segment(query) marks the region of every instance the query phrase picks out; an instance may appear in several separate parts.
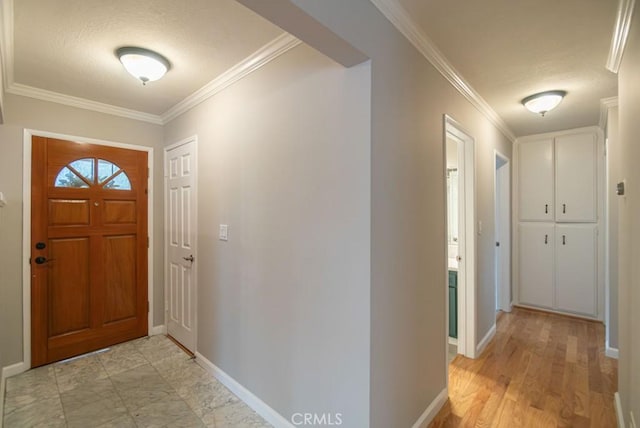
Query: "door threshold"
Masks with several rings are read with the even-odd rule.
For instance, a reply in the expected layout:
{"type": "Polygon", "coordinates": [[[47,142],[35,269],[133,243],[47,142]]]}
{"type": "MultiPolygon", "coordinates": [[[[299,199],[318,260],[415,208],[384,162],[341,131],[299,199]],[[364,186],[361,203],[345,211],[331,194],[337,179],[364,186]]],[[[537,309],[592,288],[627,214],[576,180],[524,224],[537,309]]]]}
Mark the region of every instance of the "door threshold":
{"type": "Polygon", "coordinates": [[[167,337],[173,342],[183,351],[193,359],[195,359],[195,357],[194,353],[189,350],[177,340],[168,334],[167,333],[167,337]]]}

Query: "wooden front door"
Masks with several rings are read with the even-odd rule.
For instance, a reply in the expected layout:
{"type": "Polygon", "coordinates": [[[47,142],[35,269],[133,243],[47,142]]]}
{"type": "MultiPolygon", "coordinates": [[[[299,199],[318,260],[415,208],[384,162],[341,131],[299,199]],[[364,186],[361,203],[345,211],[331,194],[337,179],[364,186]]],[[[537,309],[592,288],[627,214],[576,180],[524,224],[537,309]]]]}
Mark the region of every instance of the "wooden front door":
{"type": "Polygon", "coordinates": [[[95,350],[147,334],[147,177],[148,173],[146,152],[39,137],[32,137],[31,287],[32,363],[34,367],[95,350]]]}

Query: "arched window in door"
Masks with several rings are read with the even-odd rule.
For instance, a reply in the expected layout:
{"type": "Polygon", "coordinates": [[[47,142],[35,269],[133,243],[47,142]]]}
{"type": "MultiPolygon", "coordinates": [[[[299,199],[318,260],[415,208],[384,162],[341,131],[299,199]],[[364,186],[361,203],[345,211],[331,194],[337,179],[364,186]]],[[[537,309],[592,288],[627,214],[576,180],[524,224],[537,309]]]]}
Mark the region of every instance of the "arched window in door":
{"type": "Polygon", "coordinates": [[[107,160],[91,158],[82,158],[74,161],[63,167],[57,175],[54,183],[54,187],[72,188],[87,188],[95,186],[99,186],[104,189],[115,190],[132,190],[131,183],[126,173],[117,165],[107,160]]]}

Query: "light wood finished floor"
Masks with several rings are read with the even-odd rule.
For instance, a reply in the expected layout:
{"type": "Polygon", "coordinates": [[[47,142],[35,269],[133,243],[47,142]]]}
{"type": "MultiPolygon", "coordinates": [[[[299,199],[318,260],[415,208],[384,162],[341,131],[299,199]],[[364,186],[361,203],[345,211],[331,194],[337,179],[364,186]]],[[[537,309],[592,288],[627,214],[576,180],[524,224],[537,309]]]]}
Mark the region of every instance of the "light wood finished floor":
{"type": "Polygon", "coordinates": [[[604,326],[599,323],[540,312],[514,308],[513,313],[504,313],[498,319],[496,336],[479,359],[473,360],[458,355],[449,366],[449,400],[438,414],[430,427],[595,427],[599,428],[616,427],[614,404],[614,393],[617,388],[617,361],[604,355],[604,326]]]}

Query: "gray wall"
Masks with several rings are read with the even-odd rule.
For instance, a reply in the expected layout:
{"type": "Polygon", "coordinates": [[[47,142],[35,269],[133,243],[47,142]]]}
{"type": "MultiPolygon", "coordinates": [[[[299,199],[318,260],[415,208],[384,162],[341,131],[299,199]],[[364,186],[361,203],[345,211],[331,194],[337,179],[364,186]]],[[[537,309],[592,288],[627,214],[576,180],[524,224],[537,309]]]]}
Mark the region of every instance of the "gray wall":
{"type": "Polygon", "coordinates": [[[607,156],[609,175],[608,191],[609,215],[609,225],[608,229],[609,245],[609,318],[607,327],[608,333],[607,339],[609,348],[618,348],[618,247],[619,243],[618,238],[618,218],[619,214],[618,210],[619,196],[616,195],[616,184],[623,180],[621,166],[618,118],[618,107],[609,108],[608,114],[606,130],[608,144],[607,149],[607,156]]]}
{"type": "Polygon", "coordinates": [[[294,0],[292,1],[371,59],[372,77],[371,136],[372,154],[371,343],[371,426],[383,428],[411,426],[445,386],[445,248],[444,159],[443,114],[450,114],[476,138],[477,217],[483,222],[483,234],[478,236],[477,337],[479,341],[495,323],[493,181],[494,162],[493,147],[511,156],[511,143],[448,83],[368,0],[294,0]]]}
{"type": "Polygon", "coordinates": [[[618,198],[619,222],[619,266],[619,352],[619,389],[625,420],[629,424],[630,419],[629,412],[633,412],[637,424],[640,419],[640,334],[640,310],[640,246],[640,169],[637,164],[640,157],[640,145],[637,140],[640,133],[640,81],[638,77],[640,70],[640,13],[636,7],[632,21],[630,33],[619,73],[619,130],[621,169],[620,176],[626,179],[626,197],[618,198]]]}
{"type": "Polygon", "coordinates": [[[198,134],[198,240],[198,351],[288,419],[294,412],[341,413],[345,427],[368,427],[369,408],[370,228],[370,67],[366,63],[347,70],[302,44],[246,78],[169,123],[164,131],[167,145],[198,134]],[[218,241],[218,224],[229,224],[229,242],[218,241]]]}
{"type": "MultiPolygon", "coordinates": [[[[0,314],[0,345],[2,349],[2,367],[23,361],[22,322],[22,217],[23,190],[22,186],[23,166],[23,130],[27,128],[37,130],[146,146],[157,146],[154,168],[162,171],[162,127],[137,121],[14,95],[5,94],[5,123],[0,126],[0,191],[4,192],[9,204],[0,210],[0,235],[2,239],[0,247],[0,292],[2,307],[0,314]]],[[[155,269],[154,273],[155,305],[157,324],[162,324],[162,289],[163,280],[162,267],[162,200],[161,193],[156,192],[155,199],[154,236],[156,244],[154,250],[155,269]]],[[[162,177],[159,173],[153,183],[156,190],[162,189],[162,177]]]]}

